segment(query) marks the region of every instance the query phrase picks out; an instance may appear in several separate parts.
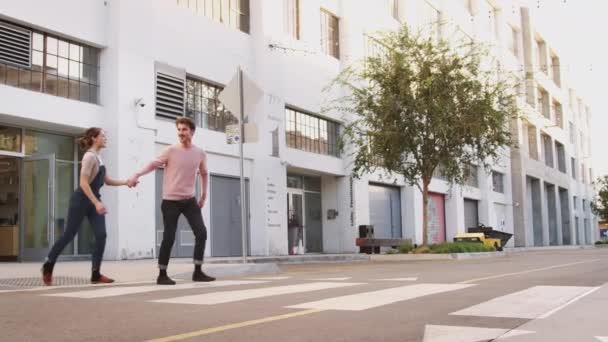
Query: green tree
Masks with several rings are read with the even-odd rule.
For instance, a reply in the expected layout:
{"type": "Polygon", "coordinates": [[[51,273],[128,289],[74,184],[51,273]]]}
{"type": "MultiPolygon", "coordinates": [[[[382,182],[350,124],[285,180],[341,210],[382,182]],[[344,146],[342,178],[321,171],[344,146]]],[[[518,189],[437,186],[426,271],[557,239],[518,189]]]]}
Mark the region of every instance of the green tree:
{"type": "Polygon", "coordinates": [[[608,175],[599,178],[595,181],[594,185],[596,186],[597,193],[596,197],[592,203],[592,209],[594,213],[600,217],[604,221],[608,220],[608,175]]]}
{"type": "Polygon", "coordinates": [[[514,87],[504,77],[499,77],[498,70],[487,66],[493,64],[487,49],[470,41],[462,41],[457,45],[420,33],[413,33],[405,26],[398,31],[378,34],[379,54],[367,57],[344,70],[327,88],[345,95],[333,99],[329,108],[345,113],[345,125],[339,146],[353,159],[353,175],[357,177],[380,169],[392,174],[402,175],[408,184],[417,187],[423,195],[423,245],[428,243],[428,222],[427,206],[430,182],[438,166],[445,179],[453,184],[462,184],[470,175],[472,165],[482,166],[487,169],[499,159],[511,141],[509,119],[516,114],[514,87]]]}

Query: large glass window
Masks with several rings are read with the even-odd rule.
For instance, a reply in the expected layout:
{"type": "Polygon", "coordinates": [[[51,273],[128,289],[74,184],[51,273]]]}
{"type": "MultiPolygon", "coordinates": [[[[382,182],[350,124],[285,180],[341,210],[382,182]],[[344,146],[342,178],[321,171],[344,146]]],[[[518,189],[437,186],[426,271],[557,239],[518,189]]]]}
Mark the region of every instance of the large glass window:
{"type": "Polygon", "coordinates": [[[207,17],[224,24],[232,28],[236,28],[245,33],[249,33],[249,23],[250,19],[249,12],[249,0],[177,0],[178,6],[192,10],[196,13],[207,17]]]}
{"type": "Polygon", "coordinates": [[[293,148],[315,153],[335,156],[339,157],[337,142],[339,131],[339,124],[286,107],[286,130],[287,146],[293,148]]]}
{"type": "Polygon", "coordinates": [[[95,48],[40,32],[33,32],[31,43],[31,68],[26,68],[0,62],[0,84],[5,84],[31,90],[91,103],[98,103],[99,83],[99,50],[95,48]]]}
{"type": "Polygon", "coordinates": [[[65,136],[48,133],[29,130],[26,130],[24,139],[25,145],[25,154],[29,156],[52,154],[55,154],[55,158],[58,160],[69,161],[74,161],[74,151],[75,147],[74,138],[69,136],[65,136]]]}
{"type": "Polygon", "coordinates": [[[186,115],[194,120],[201,127],[216,131],[225,132],[227,125],[238,124],[238,119],[227,110],[221,103],[218,98],[219,94],[223,88],[199,80],[188,78],[186,84],[186,115]]]}

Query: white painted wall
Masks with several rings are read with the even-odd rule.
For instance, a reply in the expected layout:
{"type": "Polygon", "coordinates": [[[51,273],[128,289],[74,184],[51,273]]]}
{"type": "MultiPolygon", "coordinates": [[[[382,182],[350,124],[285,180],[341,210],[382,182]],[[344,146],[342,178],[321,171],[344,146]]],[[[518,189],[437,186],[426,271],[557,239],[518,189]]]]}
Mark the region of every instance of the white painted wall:
{"type": "MultiPolygon", "coordinates": [[[[283,2],[279,0],[251,1],[251,34],[244,33],[177,6],[176,1],[156,0],[103,1],[61,0],[50,3],[27,0],[14,1],[0,0],[0,16],[102,48],[101,59],[101,105],[93,105],[0,85],[0,123],[75,134],[90,126],[102,126],[107,130],[110,142],[104,158],[112,176],[125,179],[159,153],[159,146],[174,143],[176,139],[173,123],[157,119],[154,112],[154,75],[156,62],[184,70],[188,75],[224,85],[229,82],[238,65],[265,91],[265,96],[248,114],[250,121],[258,125],[259,142],[245,146],[245,176],[250,179],[251,249],[254,255],[287,255],[287,215],[284,203],[287,170],[300,170],[321,176],[324,182],[322,198],[325,252],[353,252],[359,224],[369,224],[368,182],[393,183],[401,188],[403,236],[420,243],[422,239],[422,197],[417,188],[409,186],[399,176],[389,179],[374,173],[353,181],[354,222],[351,226],[350,189],[350,159],[313,154],[285,147],[284,106],[293,106],[338,122],[345,120],[341,113],[321,112],[324,102],[323,89],[339,71],[365,54],[364,34],[372,34],[378,30],[398,28],[399,24],[378,1],[314,0],[301,1],[301,39],[297,41],[285,34],[283,26],[283,2]],[[320,51],[320,7],[329,10],[340,18],[341,60],[325,55],[320,51]],[[270,132],[279,128],[279,157],[270,156],[272,145],[270,132]],[[329,221],[326,215],[328,209],[337,209],[339,216],[329,221]],[[278,201],[268,199],[269,187],[278,191],[278,201]],[[135,109],[134,99],[143,98],[148,106],[135,109]],[[78,13],[67,20],[67,13],[78,13]]],[[[135,190],[124,188],[105,188],[103,195],[109,209],[107,259],[152,257],[154,253],[155,201],[154,175],[146,175],[135,190]]],[[[505,174],[505,194],[492,193],[490,175],[480,172],[479,189],[454,187],[439,180],[432,181],[431,191],[446,194],[447,239],[464,230],[463,198],[479,199],[480,222],[497,226],[500,217],[504,217],[506,231],[513,231],[513,203],[510,159],[506,158],[493,168],[505,174]]],[[[239,176],[238,147],[226,145],[224,133],[198,129],[194,142],[208,151],[210,174],[239,176]]],[[[571,190],[569,196],[589,197],[591,189],[554,170],[548,170],[542,162],[524,159],[525,173],[571,190]]],[[[472,21],[461,1],[433,1],[450,25],[459,25],[470,37],[483,38],[482,30],[472,21]]],[[[400,16],[409,22],[418,23],[423,0],[400,1],[400,16]]],[[[564,144],[568,154],[575,153],[579,162],[583,152],[569,145],[568,134],[555,129],[544,129],[547,133],[564,144]]],[[[495,40],[495,50],[507,68],[516,68],[520,62],[495,40]]],[[[521,24],[519,13],[503,10],[499,23],[521,24]]],[[[203,209],[203,216],[213,235],[213,227],[208,206],[203,209]]],[[[531,116],[530,121],[543,128],[543,118],[531,116]]],[[[562,102],[566,118],[567,106],[562,102]]]]}

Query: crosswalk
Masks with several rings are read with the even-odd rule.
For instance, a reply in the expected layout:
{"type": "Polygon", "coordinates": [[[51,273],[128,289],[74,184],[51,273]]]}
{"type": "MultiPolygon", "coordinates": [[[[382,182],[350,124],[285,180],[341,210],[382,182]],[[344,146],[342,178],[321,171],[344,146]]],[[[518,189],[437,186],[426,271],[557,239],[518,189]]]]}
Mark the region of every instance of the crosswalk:
{"type": "MultiPolygon", "coordinates": [[[[338,277],[299,279],[293,279],[288,276],[270,276],[217,281],[209,283],[180,282],[174,286],[160,286],[147,283],[96,287],[53,289],[52,293],[37,293],[41,296],[67,298],[78,300],[125,298],[166,305],[218,305],[260,299],[281,297],[280,308],[314,311],[360,311],[369,310],[418,298],[462,291],[479,285],[468,283],[419,283],[417,277],[408,277],[355,280],[351,277],[338,277]],[[314,300],[306,302],[301,300],[302,296],[294,296],[299,302],[289,303],[292,294],[308,294],[314,295],[314,300]],[[148,294],[141,297],[134,296],[140,294],[148,294]]],[[[564,308],[599,289],[599,287],[581,286],[532,286],[527,288],[483,301],[448,313],[448,317],[464,317],[463,322],[467,321],[467,317],[507,318],[529,320],[541,320],[549,317],[564,308]]],[[[491,325],[482,327],[430,324],[424,327],[424,342],[440,342],[502,340],[536,333],[525,329],[509,329],[491,325]]],[[[608,341],[608,337],[596,336],[597,341],[608,341]]]]}

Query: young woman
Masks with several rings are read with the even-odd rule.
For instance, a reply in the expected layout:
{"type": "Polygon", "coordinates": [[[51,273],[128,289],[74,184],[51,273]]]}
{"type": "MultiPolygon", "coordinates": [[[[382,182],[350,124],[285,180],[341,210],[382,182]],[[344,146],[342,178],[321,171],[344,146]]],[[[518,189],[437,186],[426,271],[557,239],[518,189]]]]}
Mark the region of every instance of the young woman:
{"type": "Polygon", "coordinates": [[[127,181],[111,179],[106,173],[106,169],[99,155],[100,151],[106,147],[107,140],[105,132],[101,128],[93,127],[86,130],[83,136],[78,139],[79,147],[86,151],[83,157],[79,182],[79,187],[75,190],[70,199],[66,230],[59,240],[57,240],[51,249],[42,268],[43,283],[48,286],[52,284],[52,275],[55,262],[63,250],[74,238],[78,232],[85,217],[89,220],[94,232],[96,242],[92,257],[92,270],[91,283],[111,283],[115,281],[105,276],[100,273],[100,267],[105,247],[106,237],[105,215],[107,211],[104,205],[101,201],[100,190],[103,185],[118,186],[127,185],[127,181]]]}

